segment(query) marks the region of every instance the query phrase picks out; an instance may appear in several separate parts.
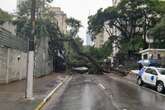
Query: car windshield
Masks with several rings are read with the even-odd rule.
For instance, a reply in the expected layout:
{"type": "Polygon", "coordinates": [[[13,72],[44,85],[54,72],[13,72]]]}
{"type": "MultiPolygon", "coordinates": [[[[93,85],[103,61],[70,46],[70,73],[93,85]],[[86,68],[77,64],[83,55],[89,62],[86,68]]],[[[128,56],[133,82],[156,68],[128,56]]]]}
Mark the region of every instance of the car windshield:
{"type": "Polygon", "coordinates": [[[159,69],[157,70],[161,73],[159,74],[165,75],[165,69],[159,69]]]}

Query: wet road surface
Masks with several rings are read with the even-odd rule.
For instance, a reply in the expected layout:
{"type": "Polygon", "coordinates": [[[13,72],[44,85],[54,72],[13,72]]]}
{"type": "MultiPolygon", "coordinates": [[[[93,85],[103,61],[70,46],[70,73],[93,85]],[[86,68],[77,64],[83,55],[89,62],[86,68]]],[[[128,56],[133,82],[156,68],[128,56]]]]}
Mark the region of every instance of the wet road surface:
{"type": "Polygon", "coordinates": [[[104,77],[104,81],[105,79],[107,82],[108,87],[110,87],[110,89],[106,91],[109,92],[111,92],[112,96],[111,97],[111,101],[112,99],[115,106],[116,104],[117,109],[120,110],[126,109],[127,110],[165,110],[165,97],[159,94],[160,93],[152,92],[151,90],[140,87],[134,84],[131,84],[126,81],[122,79],[114,78],[110,78],[104,77]]]}
{"type": "Polygon", "coordinates": [[[79,75],[77,76],[73,76],[73,78],[69,83],[63,92],[63,93],[59,98],[57,102],[53,100],[57,98],[55,96],[51,99],[49,103],[45,106],[43,110],[165,110],[165,97],[159,94],[143,88],[137,86],[133,84],[131,84],[124,80],[119,78],[110,77],[104,76],[79,75]]]}
{"type": "Polygon", "coordinates": [[[59,102],[57,102],[53,107],[51,103],[50,106],[52,107],[48,107],[44,110],[117,110],[113,106],[110,99],[104,94],[102,89],[94,82],[92,80],[91,76],[75,76],[71,81],[64,92],[64,93],[60,98],[59,102]]]}

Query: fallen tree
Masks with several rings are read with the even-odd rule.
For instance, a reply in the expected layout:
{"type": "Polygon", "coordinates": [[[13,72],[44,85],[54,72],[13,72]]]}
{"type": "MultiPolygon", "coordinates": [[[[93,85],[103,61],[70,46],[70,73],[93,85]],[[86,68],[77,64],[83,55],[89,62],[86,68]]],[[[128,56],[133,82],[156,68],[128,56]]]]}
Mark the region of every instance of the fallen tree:
{"type": "Polygon", "coordinates": [[[73,38],[69,41],[71,42],[71,47],[76,51],[78,55],[82,56],[82,59],[87,60],[88,64],[87,63],[89,70],[89,72],[88,70],[89,74],[102,74],[103,72],[103,70],[100,64],[98,64],[96,60],[91,56],[87,54],[82,52],[77,44],[73,38]]]}
{"type": "MultiPolygon", "coordinates": [[[[73,50],[78,54],[79,59],[83,60],[83,61],[82,65],[86,65],[84,66],[88,68],[88,73],[91,74],[103,74],[103,70],[100,64],[91,56],[81,50],[79,46],[76,42],[75,39],[80,27],[81,27],[80,21],[73,19],[75,18],[71,18],[67,20],[67,23],[70,28],[70,30],[69,35],[64,39],[69,42],[70,42],[70,45],[73,50]]],[[[76,64],[73,65],[75,66],[78,65],[76,66],[80,65],[79,62],[76,64]]],[[[71,65],[70,63],[69,65],[71,65]]]]}

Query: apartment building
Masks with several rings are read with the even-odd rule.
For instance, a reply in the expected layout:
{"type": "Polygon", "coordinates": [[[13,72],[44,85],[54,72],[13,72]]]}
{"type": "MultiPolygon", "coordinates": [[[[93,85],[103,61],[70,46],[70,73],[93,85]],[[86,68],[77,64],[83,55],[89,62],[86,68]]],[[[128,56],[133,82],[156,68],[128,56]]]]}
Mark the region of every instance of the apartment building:
{"type": "Polygon", "coordinates": [[[66,25],[67,16],[61,9],[60,7],[51,7],[50,10],[56,19],[56,21],[58,25],[61,32],[66,33],[67,29],[67,23],[66,25]]]}

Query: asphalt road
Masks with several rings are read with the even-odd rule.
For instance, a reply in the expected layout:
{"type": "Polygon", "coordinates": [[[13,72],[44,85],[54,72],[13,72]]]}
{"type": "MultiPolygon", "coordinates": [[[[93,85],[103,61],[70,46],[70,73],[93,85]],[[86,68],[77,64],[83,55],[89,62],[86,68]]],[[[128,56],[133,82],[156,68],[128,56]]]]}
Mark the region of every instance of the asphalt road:
{"type": "Polygon", "coordinates": [[[53,96],[51,100],[47,103],[43,109],[44,110],[165,110],[165,97],[155,92],[153,92],[147,89],[142,88],[130,83],[125,80],[119,78],[113,77],[89,75],[75,75],[77,76],[73,76],[73,78],[63,89],[58,91],[62,94],[57,97],[57,94],[53,96]]]}

